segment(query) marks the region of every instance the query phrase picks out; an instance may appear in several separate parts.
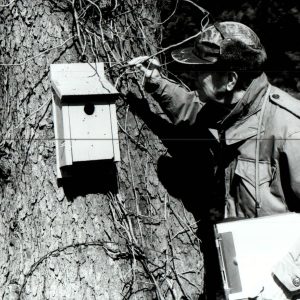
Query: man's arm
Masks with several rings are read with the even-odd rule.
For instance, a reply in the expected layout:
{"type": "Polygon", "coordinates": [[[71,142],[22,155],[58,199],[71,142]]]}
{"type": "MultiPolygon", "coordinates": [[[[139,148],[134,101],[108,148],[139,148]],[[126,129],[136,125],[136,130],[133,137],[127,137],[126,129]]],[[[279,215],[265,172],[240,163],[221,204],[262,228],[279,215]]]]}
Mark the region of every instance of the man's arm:
{"type": "Polygon", "coordinates": [[[162,78],[156,78],[147,83],[145,87],[148,92],[147,85],[151,85],[151,90],[149,90],[155,100],[159,103],[163,110],[174,124],[177,125],[183,122],[189,125],[191,125],[195,123],[197,115],[204,105],[200,100],[196,91],[187,91],[184,87],[179,84],[172,81],[166,78],[160,77],[162,78]]]}
{"type": "Polygon", "coordinates": [[[173,124],[177,125],[184,122],[189,125],[194,124],[198,113],[204,105],[200,100],[196,91],[191,92],[181,85],[162,76],[160,72],[160,63],[155,59],[150,59],[146,56],[145,56],[135,58],[128,63],[129,65],[138,67],[144,74],[144,85],[147,92],[152,94],[153,98],[158,102],[163,110],[170,119],[173,124]]]}

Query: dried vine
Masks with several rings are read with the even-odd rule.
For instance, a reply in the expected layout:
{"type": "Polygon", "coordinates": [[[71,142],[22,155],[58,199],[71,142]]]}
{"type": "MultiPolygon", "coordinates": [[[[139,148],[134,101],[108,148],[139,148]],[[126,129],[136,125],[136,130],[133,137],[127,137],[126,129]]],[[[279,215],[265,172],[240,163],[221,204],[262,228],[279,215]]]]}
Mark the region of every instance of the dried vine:
{"type": "MultiPolygon", "coordinates": [[[[126,201],[119,195],[108,194],[108,196],[111,214],[116,231],[124,240],[128,248],[126,256],[131,260],[131,272],[132,276],[128,282],[124,282],[124,286],[128,288],[123,299],[127,299],[141,291],[133,288],[137,282],[144,283],[139,277],[148,279],[152,284],[152,288],[144,287],[143,290],[152,290],[154,289],[157,299],[161,300],[166,299],[169,292],[174,299],[179,299],[175,296],[177,293],[175,287],[175,283],[179,286],[182,293],[186,299],[191,299],[188,295],[188,286],[183,287],[182,280],[192,286],[197,288],[200,295],[201,291],[198,286],[183,275],[190,273],[197,273],[202,270],[187,270],[180,274],[176,269],[176,265],[175,261],[181,260],[175,256],[173,242],[179,235],[184,234],[188,236],[191,240],[191,244],[200,252],[200,241],[195,235],[196,228],[192,229],[193,225],[190,225],[188,221],[181,220],[181,226],[184,228],[175,234],[171,234],[171,228],[168,229],[168,242],[169,248],[160,258],[159,265],[147,255],[148,249],[144,247],[142,242],[144,233],[140,230],[138,236],[134,229],[136,221],[150,220],[151,223],[154,217],[131,212],[126,206],[126,201]],[[142,265],[143,273],[138,270],[138,264],[142,265]]],[[[168,218],[159,220],[154,218],[155,222],[164,222],[168,228],[168,218]]],[[[124,256],[124,252],[121,254],[124,256]]],[[[159,253],[159,251],[154,252],[159,253]]]]}

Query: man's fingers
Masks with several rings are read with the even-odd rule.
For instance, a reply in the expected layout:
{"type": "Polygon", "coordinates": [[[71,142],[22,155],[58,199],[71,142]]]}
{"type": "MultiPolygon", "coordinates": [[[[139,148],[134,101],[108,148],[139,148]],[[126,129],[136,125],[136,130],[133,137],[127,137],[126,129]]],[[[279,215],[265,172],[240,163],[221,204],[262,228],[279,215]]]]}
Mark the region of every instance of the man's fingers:
{"type": "Polygon", "coordinates": [[[149,56],[141,56],[134,58],[128,62],[128,65],[134,66],[138,66],[137,65],[142,63],[149,59],[149,56]]]}
{"type": "Polygon", "coordinates": [[[149,58],[149,56],[142,56],[134,58],[128,62],[128,65],[131,66],[136,66],[136,68],[139,64],[143,64],[146,68],[151,69],[159,69],[161,66],[159,62],[156,58],[149,58]]]}
{"type": "Polygon", "coordinates": [[[138,69],[139,69],[146,74],[149,73],[150,70],[141,64],[137,64],[139,65],[136,65],[138,69]]]}
{"type": "Polygon", "coordinates": [[[141,71],[143,72],[146,78],[149,78],[160,77],[160,74],[158,70],[156,69],[149,69],[141,64],[137,65],[137,66],[140,70],[141,71]]]}
{"type": "Polygon", "coordinates": [[[129,66],[133,66],[138,69],[143,73],[144,73],[144,77],[148,80],[151,78],[156,78],[161,77],[160,72],[160,64],[158,60],[156,59],[151,58],[151,59],[147,56],[139,56],[141,57],[137,57],[129,61],[128,64],[129,66]]]}
{"type": "Polygon", "coordinates": [[[154,58],[149,59],[146,63],[145,61],[145,65],[146,65],[148,69],[159,69],[161,66],[158,60],[154,58]]]}

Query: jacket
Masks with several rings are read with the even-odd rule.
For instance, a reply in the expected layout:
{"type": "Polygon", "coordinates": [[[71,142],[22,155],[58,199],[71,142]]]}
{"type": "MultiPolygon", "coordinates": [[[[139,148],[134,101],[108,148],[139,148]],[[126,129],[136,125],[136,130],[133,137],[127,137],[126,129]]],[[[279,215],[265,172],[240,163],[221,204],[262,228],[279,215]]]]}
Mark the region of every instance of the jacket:
{"type": "MultiPolygon", "coordinates": [[[[220,152],[216,174],[224,186],[218,190],[223,193],[224,207],[224,217],[244,217],[249,218],[293,211],[300,211],[300,102],[279,88],[270,85],[264,73],[259,78],[254,80],[247,90],[244,97],[230,110],[223,110],[216,104],[203,103],[195,90],[190,92],[181,86],[165,78],[155,79],[151,82],[152,95],[175,125],[185,123],[192,127],[196,126],[207,126],[220,144],[220,152]],[[259,187],[260,204],[257,201],[256,186],[259,187]],[[260,132],[260,140],[257,139],[258,128],[260,132]],[[257,153],[257,146],[259,142],[259,153],[257,153]],[[261,127],[258,126],[261,117],[261,127]],[[263,116],[261,114],[263,106],[263,116]],[[257,177],[257,167],[259,176],[257,177]],[[264,107],[264,99],[266,103],[264,107]]],[[[300,241],[274,268],[274,273],[290,292],[300,291],[300,241]]]]}

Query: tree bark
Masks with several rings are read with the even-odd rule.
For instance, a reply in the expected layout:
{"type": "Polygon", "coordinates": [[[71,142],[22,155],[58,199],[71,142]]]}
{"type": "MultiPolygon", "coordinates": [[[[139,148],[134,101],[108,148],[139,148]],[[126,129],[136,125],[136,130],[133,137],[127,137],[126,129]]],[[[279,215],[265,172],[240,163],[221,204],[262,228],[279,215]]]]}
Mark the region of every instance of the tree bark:
{"type": "MultiPolygon", "coordinates": [[[[1,211],[0,228],[0,299],[198,299],[203,289],[203,263],[194,215],[188,212],[181,201],[169,195],[157,177],[157,160],[167,151],[162,143],[145,125],[124,100],[129,90],[141,99],[143,93],[137,76],[121,68],[131,58],[138,55],[153,54],[157,51],[161,34],[159,24],[159,12],[155,1],[109,1],[93,2],[88,0],[74,1],[43,1],[15,0],[10,3],[2,1],[0,8],[0,57],[1,71],[0,94],[1,133],[0,156],[1,211]],[[123,95],[117,102],[121,156],[121,162],[117,164],[116,171],[95,166],[84,174],[77,174],[76,178],[60,184],[56,177],[55,141],[53,128],[49,66],[54,63],[94,62],[104,60],[107,75],[123,95]],[[117,178],[117,185],[113,185],[107,178],[117,178]]],[[[150,100],[152,110],[158,111],[158,107],[150,100]]]]}

